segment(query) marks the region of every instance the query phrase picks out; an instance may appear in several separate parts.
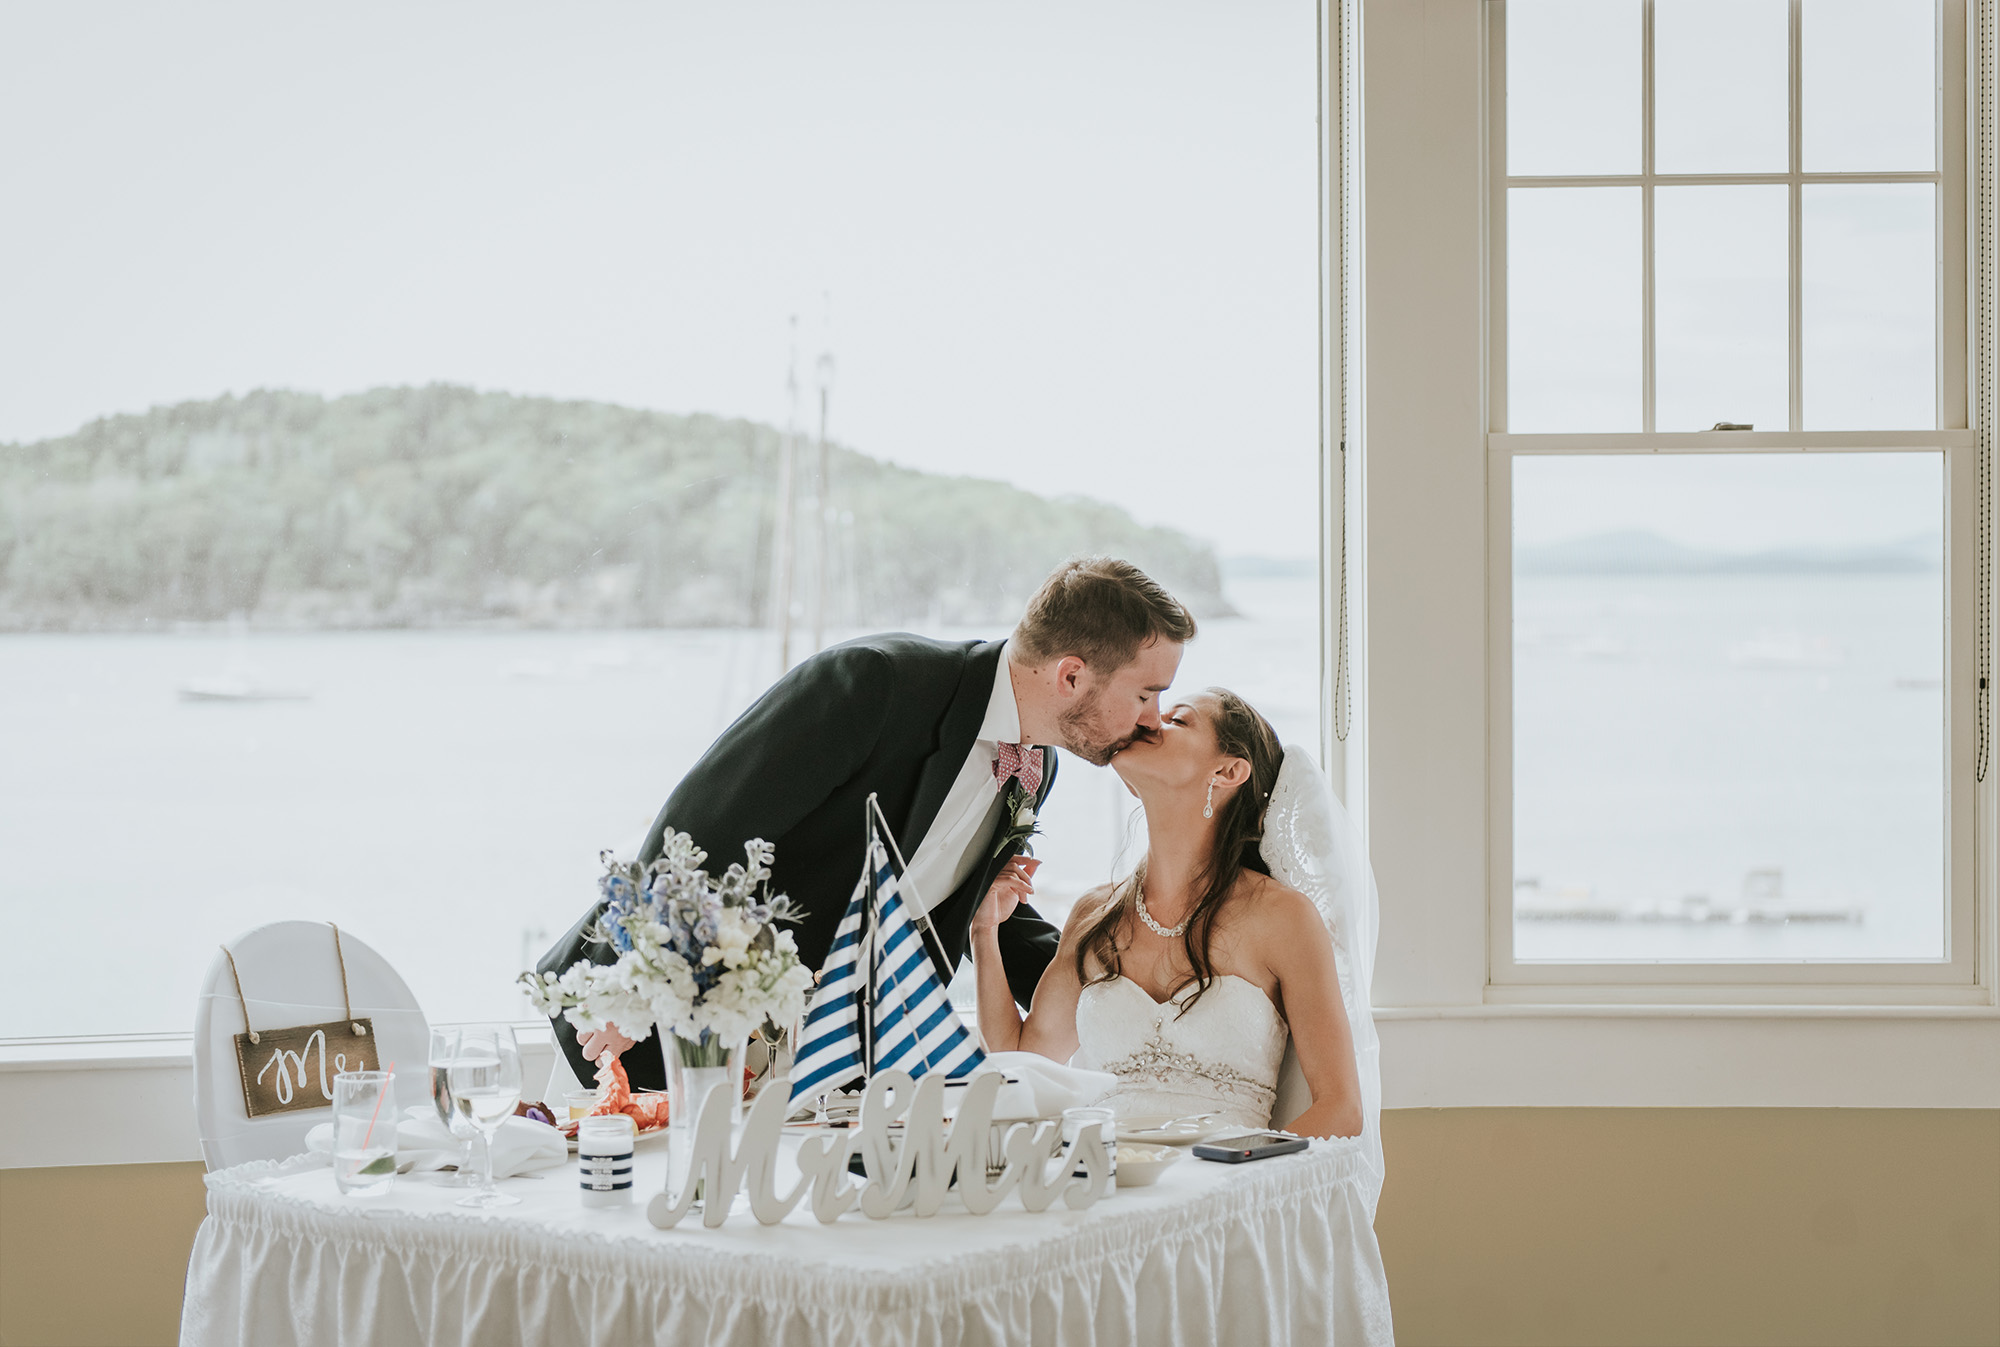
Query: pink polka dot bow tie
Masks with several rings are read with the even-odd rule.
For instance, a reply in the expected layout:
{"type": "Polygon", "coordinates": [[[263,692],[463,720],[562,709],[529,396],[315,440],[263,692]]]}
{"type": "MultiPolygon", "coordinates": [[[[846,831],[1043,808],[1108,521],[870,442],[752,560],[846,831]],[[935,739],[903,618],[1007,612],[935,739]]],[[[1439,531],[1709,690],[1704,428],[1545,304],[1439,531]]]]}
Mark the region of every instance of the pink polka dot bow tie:
{"type": "Polygon", "coordinates": [[[1041,754],[1036,747],[1015,743],[1000,742],[994,766],[995,786],[1002,789],[1009,778],[1018,779],[1028,796],[1036,795],[1041,784],[1043,767],[1041,754]]]}

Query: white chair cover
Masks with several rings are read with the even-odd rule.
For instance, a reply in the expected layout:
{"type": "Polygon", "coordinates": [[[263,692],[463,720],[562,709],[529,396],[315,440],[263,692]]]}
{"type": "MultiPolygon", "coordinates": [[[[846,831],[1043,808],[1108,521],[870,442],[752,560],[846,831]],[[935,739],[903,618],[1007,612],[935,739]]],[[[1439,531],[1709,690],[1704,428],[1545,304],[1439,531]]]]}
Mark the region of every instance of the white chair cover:
{"type": "Polygon", "coordinates": [[[333,928],[324,922],[286,921],[262,926],[237,937],[228,944],[242,981],[242,1003],[228,957],[218,948],[197,1002],[193,1051],[195,1110],[205,1163],[211,1171],[255,1160],[276,1160],[306,1152],[305,1136],[312,1126],[330,1119],[330,1106],[254,1118],[247,1117],[235,1053],[234,1036],[245,1031],[243,1002],[258,1031],[334,1021],[346,1016],[341,979],[342,958],[354,1017],[371,1017],[381,1064],[396,1066],[395,1097],[399,1106],[428,1105],[428,1024],[414,996],[390,964],[366,944],[345,931],[339,933],[341,959],[336,959],[333,928]]]}
{"type": "MultiPolygon", "coordinates": [[[[1379,897],[1362,838],[1311,755],[1302,747],[1289,744],[1267,811],[1260,852],[1277,880],[1309,896],[1326,920],[1333,938],[1344,1003],[1354,1040],[1364,1116],[1361,1142],[1373,1172],[1367,1195],[1368,1212],[1373,1216],[1383,1181],[1384,1165],[1380,1128],[1381,1101],[1380,1040],[1372,1015],[1371,987],[1379,924],[1379,897]]],[[[1280,1072],[1271,1125],[1280,1126],[1310,1106],[1311,1095],[1292,1045],[1288,1043],[1280,1072]]]]}

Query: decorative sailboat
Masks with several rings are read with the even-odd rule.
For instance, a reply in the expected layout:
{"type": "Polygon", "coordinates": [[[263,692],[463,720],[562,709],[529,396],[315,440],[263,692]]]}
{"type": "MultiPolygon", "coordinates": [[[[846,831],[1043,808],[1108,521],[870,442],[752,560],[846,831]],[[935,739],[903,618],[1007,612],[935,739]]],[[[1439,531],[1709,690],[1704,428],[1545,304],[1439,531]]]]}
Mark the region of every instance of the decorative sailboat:
{"type": "Polygon", "coordinates": [[[936,942],[913,891],[906,891],[903,863],[874,794],[865,806],[866,844],[862,874],[841,921],[801,1034],[792,1069],[792,1099],[796,1101],[840,1089],[880,1070],[900,1070],[915,1079],[936,1073],[951,1081],[970,1076],[986,1056],[949,1001],[931,954],[936,942]]]}

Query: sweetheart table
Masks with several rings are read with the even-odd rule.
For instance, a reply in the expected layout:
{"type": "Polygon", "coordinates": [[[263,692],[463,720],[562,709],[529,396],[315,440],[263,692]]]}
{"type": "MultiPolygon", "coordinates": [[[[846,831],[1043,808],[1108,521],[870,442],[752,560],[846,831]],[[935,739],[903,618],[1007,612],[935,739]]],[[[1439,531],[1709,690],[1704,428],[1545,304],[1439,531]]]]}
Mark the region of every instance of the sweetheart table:
{"type": "Polygon", "coordinates": [[[207,1175],[208,1211],[189,1265],[180,1342],[186,1347],[370,1344],[630,1344],[770,1344],[929,1347],[950,1344],[1388,1344],[1392,1338],[1386,1282],[1363,1196],[1364,1156],[1353,1141],[1319,1141],[1305,1152],[1233,1166],[1182,1158],[1151,1187],[1119,1189],[1080,1213],[1061,1205],[1029,1214],[1011,1194],[994,1213],[974,1217],[949,1198],[939,1215],[871,1220],[854,1211],[823,1227],[804,1206],[779,1225],[763,1227],[744,1209],[712,1231],[693,1218],[666,1232],[645,1221],[644,1201],[665,1182],[666,1145],[641,1142],[630,1207],[583,1209],[573,1165],[501,1182],[522,1204],[483,1212],[455,1207],[456,1191],[406,1175],[382,1198],[342,1198],[322,1156],[249,1164],[207,1175]]]}

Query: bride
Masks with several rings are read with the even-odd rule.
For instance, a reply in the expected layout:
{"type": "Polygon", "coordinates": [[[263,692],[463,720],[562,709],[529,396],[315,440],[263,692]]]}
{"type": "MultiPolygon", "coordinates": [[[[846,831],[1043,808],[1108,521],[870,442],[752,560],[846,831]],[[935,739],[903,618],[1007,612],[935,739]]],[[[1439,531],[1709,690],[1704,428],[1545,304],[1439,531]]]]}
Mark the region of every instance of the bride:
{"type": "Polygon", "coordinates": [[[1144,806],[1148,852],[1130,879],[1094,890],[1077,902],[1023,1022],[1002,968],[996,928],[1032,890],[1036,860],[1016,857],[996,881],[970,925],[981,1031],[989,1051],[1024,1050],[1115,1074],[1119,1083],[1106,1101],[1122,1116],[1211,1114],[1228,1125],[1257,1129],[1276,1124],[1302,1136],[1356,1136],[1364,1129],[1364,1103],[1334,941],[1314,900],[1272,877],[1264,844],[1267,813],[1285,756],[1269,723],[1233,692],[1214,688],[1175,707],[1155,737],[1132,742],[1110,764],[1144,806]],[[1272,1118],[1288,1031],[1313,1102],[1294,1118],[1272,1118]]]}

